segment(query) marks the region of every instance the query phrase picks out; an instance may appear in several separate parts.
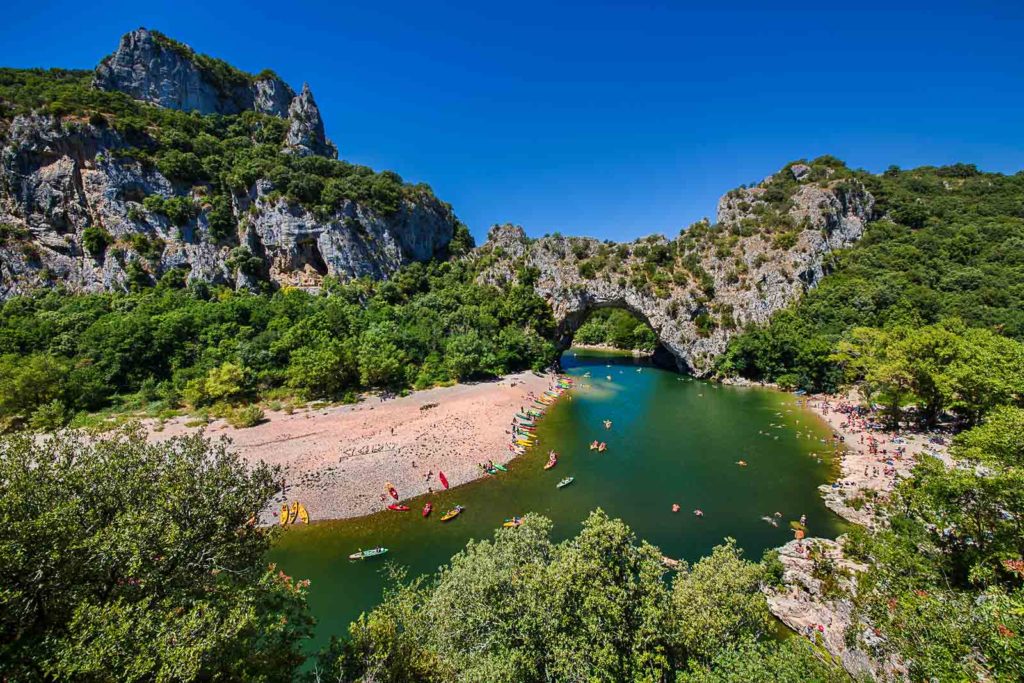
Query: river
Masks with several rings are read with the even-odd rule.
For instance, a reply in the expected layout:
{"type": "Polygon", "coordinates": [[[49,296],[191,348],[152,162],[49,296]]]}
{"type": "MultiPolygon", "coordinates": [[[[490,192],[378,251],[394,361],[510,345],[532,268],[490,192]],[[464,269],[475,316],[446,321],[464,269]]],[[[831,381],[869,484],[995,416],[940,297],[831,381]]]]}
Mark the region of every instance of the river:
{"type": "Polygon", "coordinates": [[[843,521],[825,507],[815,487],[829,480],[833,470],[828,428],[789,394],[758,388],[732,387],[698,381],[652,367],[647,361],[620,354],[573,350],[563,355],[563,369],[576,380],[576,387],[553,406],[538,425],[538,446],[507,465],[510,470],[431,497],[435,512],[426,520],[420,514],[425,498],[408,501],[411,513],[384,512],[367,517],[288,528],[272,551],[271,560],[292,577],[310,579],[309,602],[317,624],[312,650],[326,645],[332,635],[346,633],[347,624],[379,602],[384,584],[385,559],[407,567],[411,576],[434,571],[471,539],[489,538],[506,518],[534,511],[553,519],[555,538],[574,536],[588,513],[598,507],[626,521],[639,536],[660,547],[665,556],[696,561],[727,536],[734,537],[752,560],[793,537],[788,522],[806,514],[810,535],[833,537],[843,530],[843,521]],[[385,557],[356,563],[346,560],[351,552],[380,545],[391,549],[385,557]],[[466,507],[464,514],[449,523],[440,523],[440,514],[457,503],[466,507]],[[541,468],[551,448],[560,454],[558,465],[548,472],[541,468]],[[594,438],[609,444],[604,454],[588,450],[594,438]],[[565,476],[575,476],[575,482],[560,491],[555,484],[565,476]],[[761,519],[782,512],[777,528],[761,519]],[[673,502],[682,506],[678,514],[671,511],[673,502]]]}

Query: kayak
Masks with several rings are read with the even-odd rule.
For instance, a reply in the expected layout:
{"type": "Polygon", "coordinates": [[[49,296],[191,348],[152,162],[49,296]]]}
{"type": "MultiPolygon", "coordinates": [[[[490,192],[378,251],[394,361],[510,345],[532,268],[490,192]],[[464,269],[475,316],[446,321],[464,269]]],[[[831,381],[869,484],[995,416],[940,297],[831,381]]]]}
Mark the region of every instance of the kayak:
{"type": "Polygon", "coordinates": [[[574,481],[574,477],[567,477],[559,482],[556,487],[560,489],[570,484],[574,481]]]}
{"type": "Polygon", "coordinates": [[[408,511],[410,510],[409,506],[405,505],[395,504],[391,504],[386,507],[390,510],[397,511],[408,511]]]}
{"type": "Polygon", "coordinates": [[[520,526],[524,520],[520,517],[512,517],[514,518],[504,520],[503,527],[508,528],[512,528],[520,526]]]}
{"type": "Polygon", "coordinates": [[[461,505],[457,505],[454,509],[450,510],[441,517],[441,521],[444,522],[448,521],[459,515],[464,509],[461,505]]]}
{"type": "Polygon", "coordinates": [[[429,516],[432,510],[432,503],[428,502],[423,507],[422,515],[424,518],[429,516]]]}
{"type": "Polygon", "coordinates": [[[280,523],[282,526],[287,525],[289,517],[289,507],[286,503],[282,505],[280,513],[280,523]]]}
{"type": "Polygon", "coordinates": [[[388,492],[391,496],[393,498],[398,501],[399,497],[397,490],[392,486],[391,486],[389,487],[388,488],[388,492]]]}
{"type": "Polygon", "coordinates": [[[388,549],[383,547],[376,548],[364,551],[361,550],[348,556],[349,560],[360,560],[382,555],[388,552],[388,549]]]}
{"type": "Polygon", "coordinates": [[[503,465],[495,463],[493,466],[496,469],[505,472],[507,472],[507,468],[503,465]]]}
{"type": "Polygon", "coordinates": [[[443,472],[439,471],[438,476],[439,474],[439,479],[445,489],[449,489],[449,485],[448,481],[443,472]]]}
{"type": "Polygon", "coordinates": [[[294,501],[291,505],[288,522],[293,524],[296,520],[298,515],[298,501],[294,501]]]}
{"type": "Polygon", "coordinates": [[[555,460],[549,460],[543,467],[545,470],[553,468],[557,463],[557,459],[555,460]]]}
{"type": "Polygon", "coordinates": [[[298,517],[304,525],[309,523],[309,514],[304,505],[300,502],[297,503],[298,509],[298,517]]]}

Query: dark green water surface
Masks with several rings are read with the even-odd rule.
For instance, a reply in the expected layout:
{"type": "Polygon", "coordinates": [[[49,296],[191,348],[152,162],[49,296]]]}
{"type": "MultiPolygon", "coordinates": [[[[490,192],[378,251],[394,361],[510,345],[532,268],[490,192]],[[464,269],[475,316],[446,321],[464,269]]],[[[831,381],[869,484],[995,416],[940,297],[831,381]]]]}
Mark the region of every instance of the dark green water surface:
{"type": "Polygon", "coordinates": [[[346,556],[358,549],[382,545],[391,549],[385,558],[408,567],[411,576],[434,571],[471,539],[489,538],[505,518],[533,511],[554,519],[557,539],[575,535],[589,512],[598,507],[628,523],[639,536],[655,544],[668,556],[695,561],[728,536],[735,538],[751,559],[793,538],[788,522],[806,514],[810,535],[833,537],[842,531],[842,521],[825,507],[815,487],[830,480],[833,466],[827,428],[798,405],[793,395],[761,389],[718,386],[657,369],[632,357],[577,350],[563,355],[563,367],[578,383],[550,409],[538,426],[539,445],[508,465],[509,471],[431,497],[435,513],[427,520],[419,515],[425,498],[406,501],[414,510],[407,513],[384,512],[363,518],[289,528],[270,555],[291,576],[310,579],[309,600],[318,625],[313,649],[326,644],[332,634],[344,634],[348,623],[379,602],[384,582],[381,559],[350,563],[346,556]],[[467,508],[459,518],[442,525],[439,513],[459,503],[467,508]],[[548,472],[541,469],[550,448],[561,454],[558,465],[548,472]],[[594,438],[608,442],[608,451],[599,454],[587,448],[594,438]],[[559,491],[554,485],[565,476],[575,476],[575,483],[559,491]],[[778,529],[761,519],[782,512],[778,529]],[[610,431],[602,426],[605,418],[614,421],[610,431]],[[682,506],[679,513],[670,512],[673,502],[682,506]],[[692,514],[698,508],[705,512],[701,519],[692,514]]]}

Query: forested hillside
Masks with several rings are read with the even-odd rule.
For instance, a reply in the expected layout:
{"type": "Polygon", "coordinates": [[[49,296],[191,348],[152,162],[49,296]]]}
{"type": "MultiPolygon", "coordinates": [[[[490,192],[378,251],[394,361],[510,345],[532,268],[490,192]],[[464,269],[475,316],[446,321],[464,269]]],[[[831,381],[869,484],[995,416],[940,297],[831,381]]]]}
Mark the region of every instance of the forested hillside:
{"type": "Polygon", "coordinates": [[[1024,173],[1011,176],[981,172],[971,165],[961,164],[945,167],[925,167],[906,171],[893,168],[878,176],[857,173],[875,197],[880,219],[870,223],[861,241],[835,255],[831,273],[792,307],[775,315],[768,326],[752,328],[733,339],[718,366],[719,372],[778,382],[784,386],[834,390],[845,380],[844,363],[835,356],[839,344],[857,327],[886,328],[918,328],[952,319],[1018,340],[1024,339],[1024,173]]]}
{"type": "Polygon", "coordinates": [[[7,301],[0,310],[0,419],[6,428],[25,425],[44,430],[61,426],[80,414],[79,424],[93,411],[106,407],[144,411],[152,415],[168,414],[183,404],[202,415],[233,416],[243,406],[260,399],[276,405],[302,399],[354,400],[357,391],[371,387],[395,390],[496,375],[526,368],[542,369],[554,361],[551,312],[531,289],[517,286],[503,291],[474,283],[471,262],[446,262],[427,265],[412,264],[388,281],[357,280],[344,285],[328,282],[324,296],[295,290],[260,295],[168,280],[138,293],[69,296],[59,291],[7,301]]]}

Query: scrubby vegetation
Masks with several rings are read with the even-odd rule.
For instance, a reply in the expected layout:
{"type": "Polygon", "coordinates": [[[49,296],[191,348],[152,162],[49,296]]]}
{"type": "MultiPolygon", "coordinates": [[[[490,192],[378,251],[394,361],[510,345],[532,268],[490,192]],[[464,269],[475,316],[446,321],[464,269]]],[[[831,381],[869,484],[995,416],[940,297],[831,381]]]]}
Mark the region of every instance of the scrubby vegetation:
{"type": "Polygon", "coordinates": [[[846,545],[847,553],[867,564],[854,599],[861,648],[906,667],[910,680],[1021,680],[1024,676],[1024,654],[1020,635],[1024,629],[1024,437],[1024,233],[1024,177],[982,173],[971,165],[959,164],[947,167],[888,171],[878,178],[856,173],[880,202],[880,215],[861,242],[837,255],[833,272],[794,306],[775,315],[767,327],[752,329],[733,339],[719,364],[720,372],[776,381],[786,387],[830,391],[855,385],[867,400],[882,404],[892,427],[916,423],[924,428],[954,417],[953,427],[969,429],[957,436],[950,452],[953,464],[925,457],[882,505],[888,523],[873,532],[855,529],[846,545]]]}
{"type": "MultiPolygon", "coordinates": [[[[470,261],[410,265],[386,283],[361,280],[344,285],[329,281],[323,296],[295,290],[259,295],[197,285],[185,289],[181,279],[169,278],[157,286],[129,294],[66,295],[59,291],[10,299],[0,307],[0,419],[7,428],[37,423],[52,427],[102,407],[148,408],[151,414],[183,405],[196,409],[217,406],[229,407],[286,394],[308,399],[340,400],[368,388],[395,390],[498,375],[516,370],[547,367],[554,359],[554,323],[549,306],[528,287],[500,289],[475,284],[470,261]]],[[[241,423],[257,421],[237,411],[230,415],[241,423]]]]}

